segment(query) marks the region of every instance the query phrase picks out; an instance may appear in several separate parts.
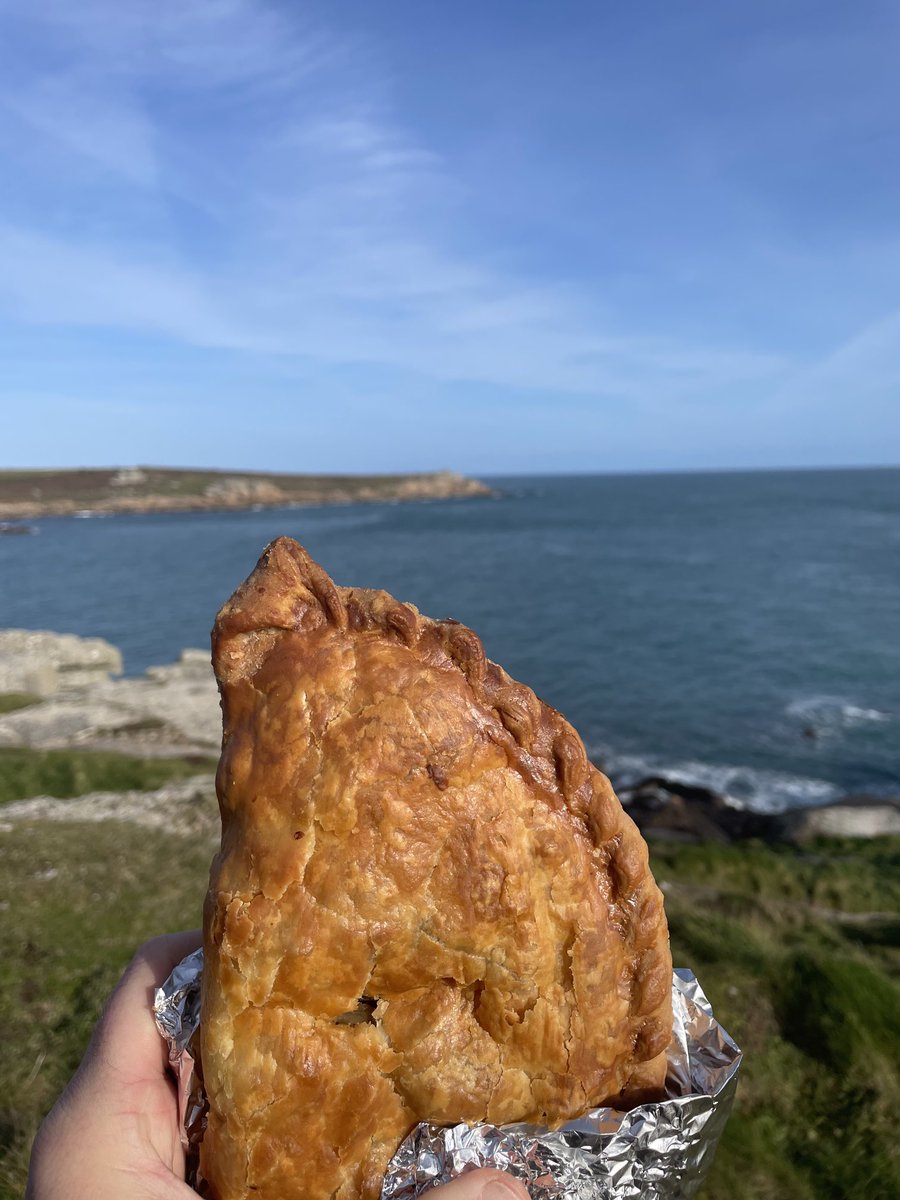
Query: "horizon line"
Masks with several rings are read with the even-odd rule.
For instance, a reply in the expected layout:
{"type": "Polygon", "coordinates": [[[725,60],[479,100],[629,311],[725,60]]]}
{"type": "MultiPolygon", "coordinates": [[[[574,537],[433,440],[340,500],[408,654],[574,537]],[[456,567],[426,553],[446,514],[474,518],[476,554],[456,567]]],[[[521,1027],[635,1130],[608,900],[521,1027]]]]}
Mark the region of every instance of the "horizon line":
{"type": "Polygon", "coordinates": [[[473,471],[452,467],[382,470],[326,471],[249,468],[225,466],[218,467],[191,465],[128,463],[58,466],[0,467],[0,475],[29,473],[40,474],[133,470],[190,472],[223,474],[323,478],[347,478],[411,476],[418,475],[458,474],[467,478],[584,477],[670,475],[749,474],[836,472],[900,470],[900,462],[862,464],[717,466],[648,467],[559,470],[499,470],[473,471]]]}

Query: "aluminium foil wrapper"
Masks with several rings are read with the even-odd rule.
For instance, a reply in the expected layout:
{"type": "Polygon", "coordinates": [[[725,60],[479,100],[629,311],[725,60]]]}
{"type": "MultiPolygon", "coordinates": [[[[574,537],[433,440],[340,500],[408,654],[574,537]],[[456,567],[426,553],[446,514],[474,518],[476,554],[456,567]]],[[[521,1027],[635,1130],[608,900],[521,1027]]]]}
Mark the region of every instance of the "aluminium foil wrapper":
{"type": "MultiPolygon", "coordinates": [[[[531,1125],[418,1125],[400,1145],[386,1172],[381,1200],[409,1200],[469,1170],[485,1167],[499,1168],[523,1180],[533,1200],[684,1200],[695,1195],[709,1170],[718,1141],[731,1110],[741,1061],[741,1051],[717,1021],[696,977],[687,969],[673,972],[674,1035],[669,1048],[665,1099],[623,1112],[598,1107],[554,1130],[531,1125]]],[[[207,1107],[199,1056],[200,986],[204,958],[200,949],[181,962],[155,996],[154,1012],[158,1028],[168,1044],[170,1061],[177,1080],[189,1184],[199,1189],[196,1151],[204,1133],[207,1107]]]]}

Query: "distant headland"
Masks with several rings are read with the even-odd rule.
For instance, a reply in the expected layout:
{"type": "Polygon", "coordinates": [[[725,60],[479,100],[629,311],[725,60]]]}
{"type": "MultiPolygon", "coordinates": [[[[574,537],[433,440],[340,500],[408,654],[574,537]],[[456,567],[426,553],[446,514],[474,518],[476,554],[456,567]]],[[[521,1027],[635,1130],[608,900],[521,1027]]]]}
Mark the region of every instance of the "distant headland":
{"type": "Polygon", "coordinates": [[[491,495],[491,489],[482,482],[448,470],[417,474],[375,475],[312,475],[141,467],[58,470],[0,470],[0,520],[83,514],[167,511],[230,510],[306,505],[422,500],[491,495]]]}

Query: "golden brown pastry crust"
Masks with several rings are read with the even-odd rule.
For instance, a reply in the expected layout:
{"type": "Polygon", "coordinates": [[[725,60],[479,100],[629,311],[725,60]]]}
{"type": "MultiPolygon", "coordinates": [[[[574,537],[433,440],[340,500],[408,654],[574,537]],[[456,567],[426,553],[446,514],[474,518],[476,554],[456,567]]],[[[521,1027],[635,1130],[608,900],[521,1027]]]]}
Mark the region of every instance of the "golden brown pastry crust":
{"type": "Polygon", "coordinates": [[[419,1120],[558,1123],[612,1097],[661,1085],[671,1028],[671,964],[662,898],[650,874],[644,841],[564,718],[488,660],[475,633],[452,621],[432,621],[383,592],[338,587],[295,541],[281,537],[218,615],[212,644],[225,720],[218,780],[223,842],[213,863],[205,913],[202,1062],[210,1109],[200,1168],[216,1200],[375,1200],[385,1166],[408,1130],[419,1120]]]}

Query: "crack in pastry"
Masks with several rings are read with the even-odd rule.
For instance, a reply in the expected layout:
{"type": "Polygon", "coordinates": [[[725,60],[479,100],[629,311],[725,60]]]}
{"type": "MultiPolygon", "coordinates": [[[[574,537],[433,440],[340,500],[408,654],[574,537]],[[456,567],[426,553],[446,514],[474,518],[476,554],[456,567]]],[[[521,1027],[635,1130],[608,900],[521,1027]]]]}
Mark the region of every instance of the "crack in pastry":
{"type": "Polygon", "coordinates": [[[486,658],[478,636],[456,622],[431,620],[382,592],[337,587],[298,544],[284,537],[273,543],[217,618],[212,651],[224,709],[223,751],[217,778],[223,831],[205,907],[202,1062],[210,1109],[200,1169],[212,1200],[374,1200],[385,1168],[404,1135],[420,1120],[560,1123],[606,1100],[625,1104],[661,1088],[671,1030],[671,962],[663,907],[641,837],[566,720],[486,658]]]}

